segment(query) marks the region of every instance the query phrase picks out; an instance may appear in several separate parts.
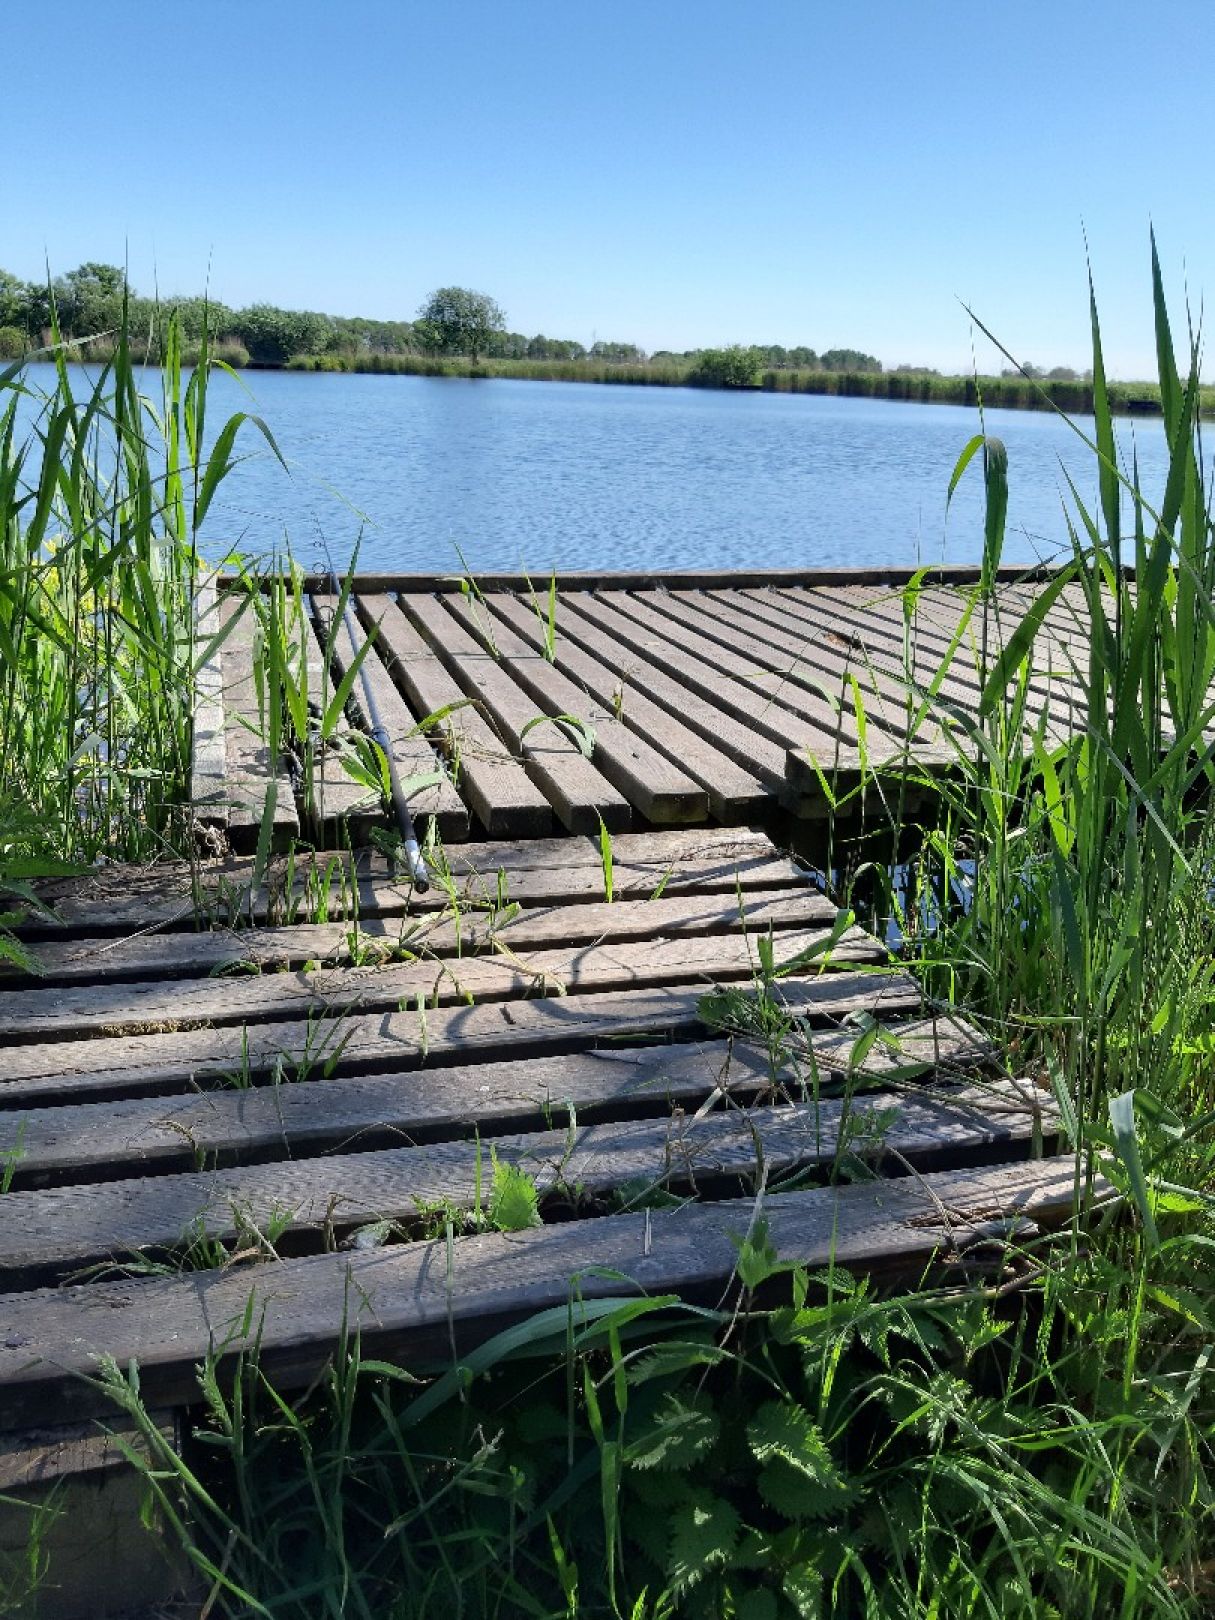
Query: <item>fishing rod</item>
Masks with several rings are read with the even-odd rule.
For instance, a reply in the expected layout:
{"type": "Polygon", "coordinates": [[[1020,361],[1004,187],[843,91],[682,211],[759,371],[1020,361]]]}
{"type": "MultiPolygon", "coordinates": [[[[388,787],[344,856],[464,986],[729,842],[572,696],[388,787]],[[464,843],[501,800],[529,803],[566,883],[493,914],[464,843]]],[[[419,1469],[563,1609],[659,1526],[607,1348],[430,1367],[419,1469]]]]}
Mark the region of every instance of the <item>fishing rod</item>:
{"type": "MultiPolygon", "coordinates": [[[[382,722],[363,658],[359,666],[359,677],[370,739],[380,751],[387,769],[391,796],[406,860],[415,888],[420,892],[428,891],[430,879],[406,797],[401,784],[388,733],[382,722]]],[[[343,620],[350,647],[351,659],[357,658],[359,653],[359,638],[348,595],[343,605],[343,620]]],[[[328,588],[335,602],[341,602],[341,593],[335,570],[330,567],[327,576],[328,588]]]]}

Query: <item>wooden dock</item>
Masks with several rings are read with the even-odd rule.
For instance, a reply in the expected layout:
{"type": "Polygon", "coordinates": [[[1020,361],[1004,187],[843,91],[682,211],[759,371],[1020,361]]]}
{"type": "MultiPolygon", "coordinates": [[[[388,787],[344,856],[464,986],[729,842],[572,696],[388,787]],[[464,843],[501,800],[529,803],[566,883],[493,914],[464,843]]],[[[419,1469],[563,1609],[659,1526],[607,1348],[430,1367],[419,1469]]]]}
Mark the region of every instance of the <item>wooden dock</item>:
{"type": "MultiPolygon", "coordinates": [[[[364,579],[355,597],[378,705],[420,823],[434,827],[430,889],[420,894],[378,852],[344,836],[382,814],[353,781],[327,778],[323,817],[258,731],[253,620],[243,617],[201,682],[194,768],[195,810],[237,853],[51,883],[22,932],[37,973],[0,968],[0,1483],[40,1490],[53,1475],[113,1471],[116,1459],[93,1425],[114,1415],[94,1378],[101,1356],[138,1369],[143,1398],[168,1428],[199,1398],[197,1366],[210,1354],[227,1370],[256,1341],[263,1368],[286,1389],[309,1384],[351,1330],[367,1351],[423,1372],[542,1307],[664,1291],[715,1304],[735,1292],[738,1245],[762,1217],[779,1257],[813,1268],[838,1262],[890,1281],[956,1274],[1071,1216],[1075,1176],[1048,1093],[1013,1071],[965,1017],[931,1005],[878,941],[842,919],[803,866],[773,840],[771,811],[811,812],[808,755],[857,749],[852,672],[896,669],[901,619],[885,583],[831,584],[565,581],[559,592],[555,648],[527,595],[490,580],[477,593],[364,579]],[[495,1165],[523,1170],[537,1194],[537,1225],[501,1231],[491,1216],[495,1165]],[[248,852],[267,809],[290,848],[264,868],[248,852]],[[336,830],[326,853],[295,841],[336,830]],[[847,639],[866,608],[864,653],[847,639]]],[[[887,727],[863,698],[875,747],[904,748],[891,683],[887,727]]],[[[315,663],[333,604],[315,596],[315,663]]],[[[945,643],[957,594],[942,584],[938,612],[945,643]]],[[[223,593],[203,608],[212,623],[234,609],[223,593]]],[[[369,720],[353,703],[344,722],[354,731],[369,720]]],[[[338,642],[333,679],[356,649],[338,642]]]]}
{"type": "Polygon", "coordinates": [[[1071,1210],[1072,1162],[1043,1157],[1056,1129],[1048,1099],[1030,1083],[1000,1075],[989,1046],[964,1020],[933,1010],[872,937],[838,925],[834,908],[798,865],[755,830],[707,829],[619,836],[608,902],[597,841],[574,838],[455,847],[444,881],[418,896],[369,855],[343,880],[336,860],[301,861],[253,894],[247,860],[84,880],[47,891],[58,915],[27,929],[40,977],[7,976],[0,991],[0,1141],[10,1181],[0,1248],[0,1426],[91,1416],[105,1405],[87,1376],[101,1354],[139,1363],[145,1396],[162,1407],[193,1400],[197,1362],[212,1348],[234,1356],[256,1323],[268,1367],[294,1381],[309,1379],[332,1351],[347,1311],[377,1349],[415,1363],[503,1324],[579,1289],[585,1297],[640,1288],[720,1293],[733,1273],[734,1244],[762,1206],[787,1257],[911,1272],[1025,1219],[1049,1223],[1071,1210]],[[477,1229],[494,1157],[533,1175],[545,1223],[519,1234],[477,1229]],[[769,935],[783,972],[768,988],[789,1022],[789,1052],[775,1057],[748,1029],[760,967],[757,940],[769,935]],[[246,1254],[208,1270],[129,1275],[131,1262],[178,1255],[209,1241],[246,1254]],[[832,1186],[840,1132],[882,1180],[832,1186]],[[673,1191],[687,1201],[677,1210],[641,1211],[641,1189],[673,1191]],[[387,1239],[374,1249],[348,1245],[369,1225],[387,1239]],[[857,1042],[876,1019],[884,1038],[857,1042]],[[453,1222],[452,1247],[433,1232],[453,1222]],[[885,1120],[871,1141],[862,1122],[885,1120]]]}
{"type": "MultiPolygon", "coordinates": [[[[1003,572],[997,611],[964,620],[975,571],[934,572],[918,586],[913,629],[904,618],[906,577],[874,572],[822,574],[565,575],[558,578],[550,624],[548,583],[506,576],[470,581],[419,576],[358,576],[354,582],[355,646],[342,628],[327,672],[313,637],[313,689],[332,690],[365,638],[374,644],[364,666],[416,821],[437,827],[448,842],[466,837],[517,838],[658,826],[755,823],[782,812],[813,819],[827,809],[825,784],[854,785],[863,764],[947,766],[957,758],[947,719],[977,712],[982,657],[994,658],[1004,626],[1019,621],[1040,584],[1010,569],[1003,572]],[[919,699],[953,647],[954,656],[927,715],[919,699]]],[[[200,735],[206,744],[197,773],[200,815],[226,831],[234,850],[252,849],[272,783],[274,828],[281,844],[305,827],[316,840],[362,809],[361,831],[379,818],[378,806],[331,762],[319,790],[290,780],[257,733],[253,616],[244,613],[218,655],[200,735]]],[[[1064,592],[1041,628],[1028,695],[1028,716],[1051,739],[1068,731],[1074,712],[1074,650],[1086,610],[1078,588],[1064,592]]],[[[320,591],[307,599],[316,627],[328,628],[333,602],[320,591]]],[[[208,622],[223,622],[237,611],[233,597],[222,595],[208,622]]]]}

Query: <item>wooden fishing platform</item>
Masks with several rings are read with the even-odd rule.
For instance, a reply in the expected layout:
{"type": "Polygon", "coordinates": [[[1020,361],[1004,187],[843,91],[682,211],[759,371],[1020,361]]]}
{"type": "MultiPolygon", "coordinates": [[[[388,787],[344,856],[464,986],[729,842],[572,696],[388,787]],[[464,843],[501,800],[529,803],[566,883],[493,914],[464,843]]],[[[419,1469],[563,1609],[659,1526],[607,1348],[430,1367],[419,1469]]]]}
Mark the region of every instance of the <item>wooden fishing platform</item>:
{"type": "MultiPolygon", "coordinates": [[[[1071,1218],[1075,1175],[1048,1092],[1015,1071],[964,1016],[933,1006],[875,938],[842,921],[809,872],[751,820],[800,802],[809,781],[794,768],[811,735],[827,745],[825,702],[783,663],[808,626],[835,619],[814,644],[823,678],[848,668],[841,603],[871,586],[562,584],[555,659],[537,652],[540,622],[528,601],[487,581],[473,597],[439,583],[390,595],[373,579],[356,592],[360,625],[379,626],[373,677],[406,775],[444,774],[418,792],[413,811],[435,825],[431,887],[421,894],[372,848],[278,854],[265,870],[241,853],[49,884],[22,932],[37,973],[0,972],[0,1489],[35,1496],[58,1474],[110,1479],[119,1459],[96,1425],[116,1415],[95,1377],[102,1357],[138,1370],[142,1397],[168,1431],[199,1400],[198,1365],[214,1354],[224,1375],[256,1342],[264,1371],[288,1390],[313,1381],[346,1334],[421,1374],[540,1308],[666,1292],[714,1304],[735,1293],[738,1247],[763,1219],[779,1258],[814,1268],[841,1263],[892,1283],[998,1265],[1010,1246],[1071,1218]],[[535,1184],[539,1225],[495,1230],[490,1203],[496,1163],[519,1167],[535,1184]],[[558,726],[530,727],[536,713],[577,716],[596,731],[590,758],[558,726]],[[610,875],[599,839],[600,818],[612,832],[610,875]],[[417,721],[443,709],[442,724],[424,736],[417,721]],[[779,971],[764,979],[766,941],[779,971]]],[[[257,831],[271,780],[282,788],[275,824],[284,838],[300,830],[300,803],[255,728],[252,619],[243,617],[203,684],[195,764],[200,809],[239,846],[257,831]]],[[[57,1614],[99,1614],[97,1549],[82,1566],[81,1608],[65,1593],[57,1614]]],[[[340,830],[379,815],[334,779],[340,830]]],[[[888,611],[881,632],[892,648],[901,632],[888,611]]]]}
{"type": "MultiPolygon", "coordinates": [[[[977,713],[981,656],[995,657],[1004,626],[1021,620],[1043,577],[1002,569],[996,611],[967,614],[977,570],[933,570],[917,583],[913,625],[905,617],[908,576],[879,571],[558,575],[550,612],[549,582],[506,576],[458,579],[401,575],[358,575],[353,582],[353,636],[340,626],[328,670],[321,649],[334,601],[322,588],[308,596],[310,691],[331,693],[366,637],[374,643],[363,667],[415,819],[452,842],[470,836],[518,838],[653,826],[756,823],[783,813],[809,819],[825,814],[830,797],[856,785],[863,764],[944,769],[958,760],[947,719],[977,713]],[[954,655],[927,714],[920,698],[953,648],[954,655]]],[[[333,756],[320,773],[310,809],[282,760],[271,762],[259,731],[254,619],[228,591],[204,612],[205,628],[234,624],[206,677],[194,795],[202,819],[222,830],[238,852],[253,848],[272,781],[274,832],[281,845],[305,828],[315,838],[345,822],[363,833],[382,817],[376,797],[351,781],[333,756]]],[[[1041,627],[1027,702],[1028,718],[1052,739],[1069,729],[1077,690],[1073,657],[1087,613],[1078,587],[1064,591],[1041,627]]],[[[358,682],[350,708],[355,728],[367,726],[358,682]]]]}
{"type": "Polygon", "coordinates": [[[598,842],[581,838],[457,847],[426,895],[394,877],[380,857],[283,861],[255,893],[249,860],[107,873],[47,889],[56,914],[25,929],[40,974],[0,980],[0,1144],[10,1183],[0,1235],[0,1427],[95,1415],[106,1403],[88,1378],[101,1354],[139,1363],[145,1398],[166,1407],[196,1398],[196,1365],[210,1349],[231,1357],[257,1332],[267,1367],[298,1383],[331,1355],[345,1315],[379,1351],[425,1361],[549,1303],[636,1289],[719,1293],[729,1285],[738,1237],[763,1209],[781,1253],[816,1265],[836,1260],[906,1274],[1029,1221],[1060,1220],[1072,1207],[1072,1162],[1041,1156],[1056,1132],[1049,1098],[1029,1082],[999,1074],[991,1045],[961,1017],[932,1009],[871,935],[847,926],[801,866],[754,829],[705,829],[619,835],[608,902],[598,842]],[[526,1232],[460,1231],[498,1158],[533,1175],[546,1222],[526,1232]],[[787,1021],[788,1052],[773,1053],[755,1028],[761,939],[770,937],[778,967],[769,1005],[787,1021]],[[843,1131],[845,1149],[880,1179],[830,1185],[843,1131]],[[147,1262],[193,1252],[182,1272],[147,1275],[147,1262]],[[677,1209],[638,1209],[659,1188],[686,1201],[677,1209]],[[230,1249],[212,1269],[194,1270],[206,1242],[230,1249]],[[457,1234],[450,1249],[432,1232],[450,1220],[457,1234]]]}

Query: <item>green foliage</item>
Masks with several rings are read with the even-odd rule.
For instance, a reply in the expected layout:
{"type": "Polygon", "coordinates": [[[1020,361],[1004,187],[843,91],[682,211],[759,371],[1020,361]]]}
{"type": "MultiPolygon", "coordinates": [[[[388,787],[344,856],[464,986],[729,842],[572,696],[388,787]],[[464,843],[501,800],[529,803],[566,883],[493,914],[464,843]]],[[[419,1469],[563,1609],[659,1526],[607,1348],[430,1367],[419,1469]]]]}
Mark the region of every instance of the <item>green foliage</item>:
{"type": "Polygon", "coordinates": [[[700,351],[695,366],[689,374],[688,381],[701,386],[720,388],[750,388],[758,385],[762,362],[762,353],[757,349],[734,345],[724,349],[708,349],[700,351]]]}
{"type": "MultiPolygon", "coordinates": [[[[937,668],[917,658],[923,578],[902,589],[909,731],[930,724],[958,745],[949,774],[864,769],[854,797],[912,862],[907,870],[867,868],[823,943],[799,960],[824,960],[856,912],[898,922],[906,961],[938,1004],[974,1011],[1023,1071],[1050,1082],[1075,1159],[1077,1205],[1062,1235],[1031,1234],[941,1287],[894,1293],[836,1267],[810,1275],[773,1242],[773,1188],[740,1219],[733,1295],[716,1310],[642,1296],[622,1277],[618,1299],[571,1300],[435,1367],[395,1367],[344,1341],[318,1384],[291,1400],[246,1357],[231,1383],[203,1365],[197,1434],[178,1457],[139,1400],[137,1369],[101,1368],[103,1386],[144,1432],[147,1488],[211,1590],[210,1612],[235,1617],[591,1616],[704,1620],[1017,1620],[1113,1613],[1125,1620],[1190,1620],[1210,1611],[1215,1408],[1215,1065],[1210,734],[1215,724],[1215,526],[1199,431],[1198,338],[1180,369],[1154,262],[1160,398],[1171,456],[1164,497],[1153,506],[1118,459],[1098,324],[1093,312],[1096,502],[1070,491],[1070,564],[1041,606],[1010,605],[997,579],[1013,465],[989,434],[962,449],[953,484],[981,465],[987,506],[982,577],[937,668]],[[1078,721],[1073,737],[1048,732],[1033,701],[1037,630],[1070,611],[1086,626],[1083,661],[1064,671],[1078,721]],[[966,719],[942,697],[947,675],[964,671],[980,710],[966,719]],[[1099,1171],[1125,1195],[1116,1215],[1094,1206],[1088,1194],[1099,1171]],[[913,787],[935,811],[917,826],[905,810],[913,787]]],[[[0,591],[1,837],[14,893],[39,854],[123,849],[144,812],[169,825],[182,754],[180,702],[198,657],[166,652],[186,630],[194,531],[229,464],[239,420],[203,453],[199,398],[168,391],[164,416],[183,422],[194,479],[171,459],[162,484],[143,461],[151,415],[133,393],[124,358],[97,410],[131,469],[103,487],[78,474],[70,451],[83,425],[64,383],[42,416],[34,497],[18,506],[10,410],[0,421],[0,497],[10,501],[0,591]],[[71,753],[96,722],[81,693],[119,740],[108,760],[136,757],[115,710],[115,667],[172,746],[136,803],[121,773],[81,769],[71,753]],[[51,788],[25,784],[53,704],[51,788]]],[[[713,990],[699,1005],[710,1027],[765,1042],[775,1070],[799,1044],[800,1025],[780,999],[776,936],[757,936],[755,983],[713,990]]],[[[476,1224],[521,1233],[540,1219],[536,1182],[492,1152],[488,1205],[476,1224]]],[[[290,658],[292,601],[271,597],[267,662],[280,730],[301,706],[290,658]]],[[[299,1072],[329,1075],[342,1049],[324,1023],[299,1072]]],[[[882,1035],[872,1019],[856,1024],[853,1067],[882,1035]]],[[[230,1259],[206,1233],[190,1263],[230,1259]]],[[[572,715],[535,720],[577,732],[572,715]]]]}
{"type": "Polygon", "coordinates": [[[491,1151],[492,1173],[488,1212],[490,1224],[497,1230],[504,1232],[519,1232],[542,1224],[539,1208],[538,1192],[534,1179],[519,1167],[498,1157],[496,1151],[491,1151]]]}
{"type": "Polygon", "coordinates": [[[176,1458],[117,1368],[103,1374],[116,1400],[139,1419],[152,1450],[149,1482],[191,1555],[217,1589],[217,1613],[242,1617],[260,1604],[279,1620],[326,1614],[460,1613],[512,1617],[567,1614],[576,1588],[579,1614],[818,1616],[959,1620],[992,1610],[1008,1620],[1106,1612],[1181,1620],[1203,1548],[1201,1515],[1186,1505],[1208,1500],[1210,1458],[1202,1411],[1206,1328],[1165,1304],[1188,1269],[1196,1295],[1215,1279],[1208,1252],[1157,1254],[1144,1291],[1108,1247],[1058,1252],[1038,1284],[998,1301],[984,1287],[883,1297],[841,1273],[789,1273],[787,1303],[739,1315],[675,1310],[668,1300],[604,1301],[553,1310],[507,1331],[417,1391],[418,1369],[361,1359],[355,1342],[343,1347],[322,1383],[293,1402],[276,1397],[250,1361],[227,1397],[207,1366],[198,1444],[176,1458]],[[1166,1329],[1150,1367],[1154,1414],[1129,1426],[1123,1376],[1127,1324],[1166,1329]]]}
{"type": "Polygon", "coordinates": [[[237,313],[231,323],[231,331],[247,349],[253,361],[282,365],[297,355],[325,349],[333,334],[333,326],[328,316],[310,312],[285,310],[266,304],[256,304],[237,313]]]}
{"type": "Polygon", "coordinates": [[[20,358],[26,351],[28,347],[27,335],[21,327],[13,324],[0,325],[0,359],[8,360],[20,358]]]}
{"type": "MultiPolygon", "coordinates": [[[[87,390],[70,381],[60,353],[53,389],[37,395],[18,370],[0,376],[0,887],[99,857],[135,859],[190,843],[184,812],[196,671],[215,648],[200,648],[193,604],[202,576],[198,537],[209,505],[232,463],[232,448],[243,429],[268,430],[239,414],[222,423],[206,420],[209,365],[183,374],[177,321],[170,317],[160,400],[141,395],[128,325],[120,322],[116,352],[87,390]],[[18,437],[18,406],[33,399],[37,409],[25,439],[18,437]]],[[[108,297],[111,280],[95,265],[74,284],[108,297]]]]}
{"type": "Polygon", "coordinates": [[[614,897],[614,853],[611,835],[600,816],[599,821],[599,849],[605,902],[612,903],[614,897]]]}
{"type": "Polygon", "coordinates": [[[505,317],[496,303],[485,294],[458,287],[444,287],[433,292],[419,309],[415,332],[423,348],[431,353],[467,355],[475,362],[487,350],[494,334],[505,329],[505,317]]]}

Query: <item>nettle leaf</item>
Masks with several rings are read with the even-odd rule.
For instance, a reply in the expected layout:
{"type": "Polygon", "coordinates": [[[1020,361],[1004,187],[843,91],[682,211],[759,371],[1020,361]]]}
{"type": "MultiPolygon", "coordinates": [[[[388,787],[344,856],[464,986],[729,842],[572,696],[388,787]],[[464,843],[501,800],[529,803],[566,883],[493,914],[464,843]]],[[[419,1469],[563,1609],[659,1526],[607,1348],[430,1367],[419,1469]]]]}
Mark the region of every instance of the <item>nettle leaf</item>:
{"type": "Polygon", "coordinates": [[[517,1232],[542,1225],[542,1220],[539,1212],[537,1186],[530,1175],[508,1162],[497,1158],[496,1152],[492,1155],[493,1175],[489,1204],[490,1223],[498,1230],[504,1232],[517,1232]]]}
{"type": "Polygon", "coordinates": [[[822,1432],[804,1409],[788,1400],[773,1400],[763,1404],[748,1426],[748,1439],[754,1456],[761,1464],[776,1459],[784,1459],[810,1479],[827,1484],[843,1483],[822,1432]]]}
{"type": "Polygon", "coordinates": [[[770,1239],[768,1221],[764,1218],[759,1218],[750,1232],[741,1237],[730,1234],[737,1250],[736,1272],[745,1289],[753,1290],[778,1272],[788,1268],[780,1263],[778,1251],[770,1239]]]}
{"type": "Polygon", "coordinates": [[[671,1392],[656,1415],[653,1428],[629,1444],[625,1460],[635,1468],[674,1471],[687,1469],[713,1449],[720,1432],[720,1422],[712,1407],[711,1399],[703,1394],[695,1394],[689,1400],[671,1392]]]}
{"type": "Polygon", "coordinates": [[[800,1620],[820,1620],[823,1613],[822,1602],[822,1575],[810,1564],[806,1563],[792,1569],[786,1574],[783,1584],[784,1595],[793,1606],[800,1620]]]}
{"type": "Polygon", "coordinates": [[[920,1406],[913,1417],[911,1426],[918,1432],[925,1435],[935,1447],[942,1445],[946,1439],[951,1422],[959,1423],[970,1415],[972,1403],[969,1386],[963,1378],[944,1372],[937,1372],[929,1378],[920,1406]]]}
{"type": "Polygon", "coordinates": [[[686,1591],[711,1570],[720,1569],[728,1563],[737,1543],[740,1526],[739,1515],[728,1502],[703,1494],[672,1513],[666,1572],[668,1581],[674,1592],[686,1591]]]}
{"type": "Polygon", "coordinates": [[[832,1516],[854,1503],[860,1495],[859,1488],[837,1475],[837,1483],[820,1483],[782,1457],[776,1457],[762,1468],[757,1478],[758,1493],[765,1503],[786,1518],[793,1520],[832,1516]]]}
{"type": "Polygon", "coordinates": [[[723,1360],[726,1354],[713,1341],[711,1333],[707,1332],[702,1336],[694,1336],[657,1345],[639,1356],[629,1367],[626,1375],[630,1384],[640,1386],[652,1380],[676,1375],[694,1366],[715,1366],[723,1360]]]}

